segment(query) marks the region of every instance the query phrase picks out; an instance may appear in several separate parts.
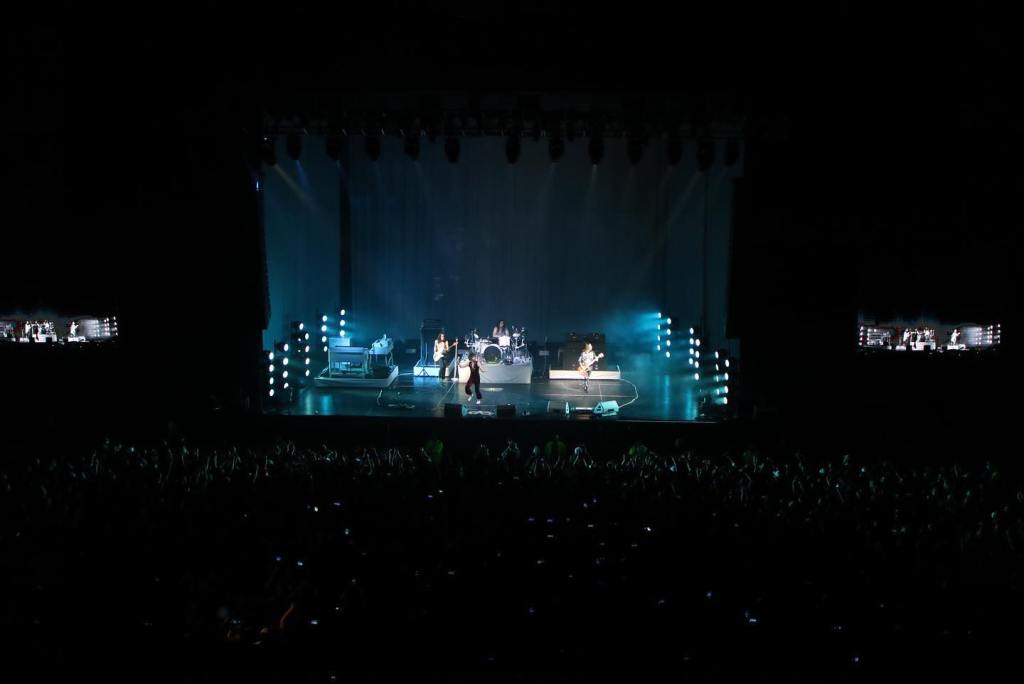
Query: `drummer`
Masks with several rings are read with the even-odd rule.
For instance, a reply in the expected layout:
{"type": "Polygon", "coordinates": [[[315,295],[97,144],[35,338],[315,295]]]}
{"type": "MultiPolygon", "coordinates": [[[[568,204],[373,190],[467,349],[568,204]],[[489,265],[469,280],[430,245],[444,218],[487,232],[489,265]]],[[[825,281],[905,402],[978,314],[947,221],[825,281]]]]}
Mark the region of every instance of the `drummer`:
{"type": "Polygon", "coordinates": [[[492,330],[492,337],[496,340],[502,337],[508,337],[509,333],[508,329],[504,320],[499,320],[492,330]]]}

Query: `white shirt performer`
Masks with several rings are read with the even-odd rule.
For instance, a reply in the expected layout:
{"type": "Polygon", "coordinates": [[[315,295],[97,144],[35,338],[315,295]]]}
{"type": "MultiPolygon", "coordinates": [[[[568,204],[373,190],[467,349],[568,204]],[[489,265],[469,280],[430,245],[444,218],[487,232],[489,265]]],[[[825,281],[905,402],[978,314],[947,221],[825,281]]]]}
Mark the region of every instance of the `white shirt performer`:
{"type": "Polygon", "coordinates": [[[589,392],[589,378],[598,358],[594,353],[592,344],[587,341],[581,354],[578,359],[578,371],[583,375],[584,381],[584,391],[589,392]]]}

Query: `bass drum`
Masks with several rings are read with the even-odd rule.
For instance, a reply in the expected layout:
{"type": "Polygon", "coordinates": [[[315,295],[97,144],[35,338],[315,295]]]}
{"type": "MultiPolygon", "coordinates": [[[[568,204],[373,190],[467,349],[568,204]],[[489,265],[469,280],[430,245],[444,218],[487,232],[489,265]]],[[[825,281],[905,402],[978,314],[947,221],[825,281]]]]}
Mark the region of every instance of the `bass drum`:
{"type": "Polygon", "coordinates": [[[486,364],[497,364],[501,362],[502,358],[502,350],[497,344],[490,344],[483,349],[482,356],[486,364]]]}

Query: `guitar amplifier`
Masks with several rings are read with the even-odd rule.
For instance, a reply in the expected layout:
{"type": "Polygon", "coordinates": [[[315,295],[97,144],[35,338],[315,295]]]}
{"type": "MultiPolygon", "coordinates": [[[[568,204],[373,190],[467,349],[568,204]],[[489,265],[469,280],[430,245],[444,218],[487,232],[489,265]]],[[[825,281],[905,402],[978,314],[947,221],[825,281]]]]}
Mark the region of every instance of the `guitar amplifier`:
{"type": "Polygon", "coordinates": [[[578,365],[578,359],[583,349],[584,344],[582,341],[566,342],[561,349],[561,361],[562,369],[567,370],[575,370],[578,365]]]}

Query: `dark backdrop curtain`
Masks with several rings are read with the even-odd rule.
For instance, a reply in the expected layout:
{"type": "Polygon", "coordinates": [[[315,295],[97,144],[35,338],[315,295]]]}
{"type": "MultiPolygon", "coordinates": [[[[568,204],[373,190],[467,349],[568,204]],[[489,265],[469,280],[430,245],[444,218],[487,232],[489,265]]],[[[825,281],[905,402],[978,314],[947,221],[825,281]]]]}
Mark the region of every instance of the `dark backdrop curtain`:
{"type": "Polygon", "coordinates": [[[353,331],[367,341],[385,333],[398,338],[417,336],[422,318],[440,318],[451,336],[460,336],[473,327],[489,332],[498,317],[529,329],[534,340],[561,340],[568,331],[604,331],[621,342],[651,334],[642,329],[652,312],[664,309],[689,322],[699,322],[705,298],[709,304],[708,327],[724,341],[733,178],[740,170],[717,165],[707,174],[697,173],[692,145],[676,167],[668,166],[662,141],[653,141],[638,165],[629,164],[623,140],[607,140],[604,159],[596,167],[588,160],[586,139],[569,143],[563,160],[551,163],[547,141],[524,140],[517,164],[506,162],[504,138],[462,138],[459,163],[448,163],[443,151],[443,140],[423,141],[418,162],[403,155],[401,139],[383,138],[381,159],[373,163],[366,155],[363,137],[348,140],[353,242],[353,331]]]}

